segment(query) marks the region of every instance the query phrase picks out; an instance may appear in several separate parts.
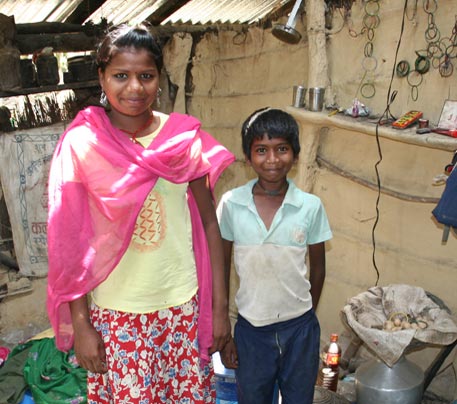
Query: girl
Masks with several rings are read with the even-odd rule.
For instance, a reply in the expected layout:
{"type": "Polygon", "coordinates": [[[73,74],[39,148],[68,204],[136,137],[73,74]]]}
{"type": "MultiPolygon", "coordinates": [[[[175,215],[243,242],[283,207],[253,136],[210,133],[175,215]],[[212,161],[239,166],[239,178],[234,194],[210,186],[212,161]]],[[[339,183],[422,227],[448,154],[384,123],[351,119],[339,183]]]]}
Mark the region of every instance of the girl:
{"type": "Polygon", "coordinates": [[[79,113],[59,141],[52,160],[49,182],[48,250],[49,256],[48,310],[59,350],[67,350],[73,345],[80,365],[88,370],[88,403],[194,403],[213,402],[215,397],[210,354],[223,348],[230,337],[230,329],[221,240],[211,192],[220,173],[234,161],[234,156],[200,128],[200,123],[193,117],[175,113],[168,115],[150,109],[159,94],[159,74],[162,67],[161,48],[146,27],[121,25],[109,31],[97,50],[97,64],[102,94],[101,101],[107,108],[89,107],[79,113]]]}

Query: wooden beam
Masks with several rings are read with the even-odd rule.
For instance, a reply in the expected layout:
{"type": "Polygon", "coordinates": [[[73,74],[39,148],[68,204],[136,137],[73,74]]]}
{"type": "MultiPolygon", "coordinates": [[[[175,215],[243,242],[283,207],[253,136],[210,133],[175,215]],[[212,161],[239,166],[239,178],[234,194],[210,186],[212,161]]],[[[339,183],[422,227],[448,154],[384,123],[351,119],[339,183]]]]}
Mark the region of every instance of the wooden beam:
{"type": "MultiPolygon", "coordinates": [[[[51,85],[47,86],[26,88],[21,88],[13,90],[4,91],[0,91],[0,98],[8,97],[12,97],[33,94],[46,93],[70,89],[76,89],[99,88],[100,84],[98,80],[94,80],[90,81],[70,83],[66,84],[51,85]]],[[[2,208],[0,199],[0,214],[2,208]]],[[[2,249],[0,242],[0,250],[2,249]]],[[[2,234],[0,231],[0,237],[2,234]]],[[[1,214],[0,217],[1,220],[1,214]]],[[[1,237],[0,240],[1,243],[1,237]]]]}
{"type": "Polygon", "coordinates": [[[54,22],[40,22],[38,23],[30,23],[16,24],[16,30],[18,35],[25,34],[41,34],[64,33],[80,33],[82,32],[90,36],[96,35],[103,31],[104,27],[100,25],[87,24],[83,25],[77,24],[54,22]]]}
{"type": "Polygon", "coordinates": [[[176,0],[174,1],[165,1],[152,15],[147,18],[147,20],[154,25],[158,25],[167,18],[171,15],[190,1],[191,0],[176,0]]]}
{"type": "Polygon", "coordinates": [[[89,36],[84,33],[80,32],[78,33],[46,34],[29,34],[17,35],[16,39],[17,41],[17,47],[22,55],[32,54],[36,51],[43,49],[45,47],[52,47],[55,52],[73,52],[94,50],[97,42],[97,36],[89,36]]]}

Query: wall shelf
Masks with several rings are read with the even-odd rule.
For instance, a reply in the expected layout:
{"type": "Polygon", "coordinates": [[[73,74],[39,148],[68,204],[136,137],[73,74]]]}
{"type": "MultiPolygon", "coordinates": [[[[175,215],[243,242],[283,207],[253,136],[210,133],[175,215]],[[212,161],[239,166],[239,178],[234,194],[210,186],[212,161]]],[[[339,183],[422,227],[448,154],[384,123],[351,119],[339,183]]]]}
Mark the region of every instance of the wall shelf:
{"type": "MultiPolygon", "coordinates": [[[[303,124],[310,124],[322,127],[336,127],[342,129],[375,136],[376,134],[376,121],[368,118],[354,118],[340,114],[329,116],[329,112],[313,112],[300,108],[289,106],[284,108],[297,119],[297,121],[303,124]]],[[[388,126],[378,126],[378,136],[405,143],[447,151],[453,151],[457,150],[457,139],[449,136],[438,134],[432,132],[427,134],[416,134],[416,128],[399,130],[388,126]]]]}

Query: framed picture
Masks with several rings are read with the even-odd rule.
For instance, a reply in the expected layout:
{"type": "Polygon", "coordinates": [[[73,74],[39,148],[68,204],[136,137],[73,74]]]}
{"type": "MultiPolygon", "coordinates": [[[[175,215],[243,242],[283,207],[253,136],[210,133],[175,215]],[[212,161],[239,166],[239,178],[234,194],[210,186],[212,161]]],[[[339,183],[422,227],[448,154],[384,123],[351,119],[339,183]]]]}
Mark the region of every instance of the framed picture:
{"type": "Polygon", "coordinates": [[[443,129],[457,129],[457,101],[451,100],[446,100],[443,106],[438,125],[438,128],[443,129]]]}

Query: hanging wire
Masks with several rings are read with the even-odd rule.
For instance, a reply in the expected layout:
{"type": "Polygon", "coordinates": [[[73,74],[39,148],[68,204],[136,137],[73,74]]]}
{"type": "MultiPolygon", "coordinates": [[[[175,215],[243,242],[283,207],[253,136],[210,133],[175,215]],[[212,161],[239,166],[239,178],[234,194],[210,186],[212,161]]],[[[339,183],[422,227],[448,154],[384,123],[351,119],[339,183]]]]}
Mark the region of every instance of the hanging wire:
{"type": "Polygon", "coordinates": [[[378,167],[382,161],[383,157],[379,136],[379,126],[385,119],[389,119],[392,115],[389,108],[396,98],[397,92],[396,90],[392,91],[392,85],[396,70],[399,50],[403,35],[408,0],[405,0],[402,19],[400,34],[395,54],[390,82],[388,89],[385,111],[376,123],[375,134],[379,159],[375,164],[375,168],[377,188],[377,195],[375,207],[376,209],[376,217],[372,229],[372,244],[373,246],[372,261],[376,274],[376,279],[375,286],[378,285],[380,274],[376,261],[376,242],[375,231],[379,221],[380,212],[379,211],[379,205],[381,194],[381,181],[378,167]]]}

